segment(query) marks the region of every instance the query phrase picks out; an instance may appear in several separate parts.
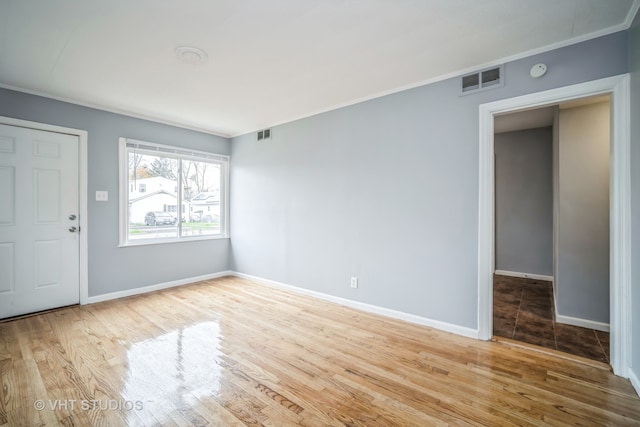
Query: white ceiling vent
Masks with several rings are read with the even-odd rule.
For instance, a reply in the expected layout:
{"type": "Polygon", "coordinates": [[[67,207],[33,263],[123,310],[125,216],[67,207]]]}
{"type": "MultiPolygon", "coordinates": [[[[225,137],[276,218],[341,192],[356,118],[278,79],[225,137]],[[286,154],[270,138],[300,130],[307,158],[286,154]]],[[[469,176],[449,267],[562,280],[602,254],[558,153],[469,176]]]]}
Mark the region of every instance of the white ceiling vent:
{"type": "Polygon", "coordinates": [[[271,128],[259,131],[258,131],[257,135],[257,139],[258,141],[262,141],[267,139],[271,139],[271,128]]]}
{"type": "Polygon", "coordinates": [[[502,65],[500,66],[494,67],[482,70],[462,76],[461,81],[461,95],[465,95],[478,92],[484,90],[495,87],[499,87],[504,85],[504,69],[502,65]]]}

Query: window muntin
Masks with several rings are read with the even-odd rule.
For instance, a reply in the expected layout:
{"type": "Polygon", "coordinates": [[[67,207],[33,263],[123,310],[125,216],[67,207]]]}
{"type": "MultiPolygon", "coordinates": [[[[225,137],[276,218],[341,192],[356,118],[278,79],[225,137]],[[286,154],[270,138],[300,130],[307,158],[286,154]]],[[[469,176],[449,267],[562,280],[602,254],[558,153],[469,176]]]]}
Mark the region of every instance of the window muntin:
{"type": "Polygon", "coordinates": [[[122,246],[198,239],[227,237],[227,199],[228,157],[214,154],[181,149],[162,145],[120,138],[121,174],[121,195],[120,242],[122,246]]]}

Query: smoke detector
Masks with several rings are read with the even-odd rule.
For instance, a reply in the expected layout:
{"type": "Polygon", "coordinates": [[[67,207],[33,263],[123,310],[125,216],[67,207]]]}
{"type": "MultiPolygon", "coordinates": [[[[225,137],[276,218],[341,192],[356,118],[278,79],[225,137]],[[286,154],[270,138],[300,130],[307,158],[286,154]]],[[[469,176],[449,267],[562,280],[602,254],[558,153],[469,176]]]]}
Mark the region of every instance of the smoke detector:
{"type": "Polygon", "coordinates": [[[539,78],[545,75],[547,71],[547,67],[546,64],[541,63],[533,65],[530,70],[530,74],[532,78],[539,78]]]}
{"type": "Polygon", "coordinates": [[[206,63],[208,58],[207,54],[203,50],[193,47],[186,46],[182,46],[175,49],[176,54],[179,60],[186,63],[196,65],[200,65],[206,63]]]}

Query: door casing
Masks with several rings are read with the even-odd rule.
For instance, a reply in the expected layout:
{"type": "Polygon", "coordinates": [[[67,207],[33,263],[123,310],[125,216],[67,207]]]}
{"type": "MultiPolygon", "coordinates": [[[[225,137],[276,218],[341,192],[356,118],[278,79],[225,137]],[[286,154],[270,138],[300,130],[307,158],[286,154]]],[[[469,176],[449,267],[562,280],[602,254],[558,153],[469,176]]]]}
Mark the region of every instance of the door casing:
{"type": "Polygon", "coordinates": [[[88,301],[88,250],[87,203],[88,198],[87,183],[87,150],[88,132],[83,130],[76,129],[41,123],[7,117],[0,116],[0,124],[37,130],[60,133],[77,136],[79,141],[78,166],[78,182],[79,186],[78,190],[79,202],[79,225],[80,229],[79,238],[79,278],[80,304],[86,304],[88,301]]]}
{"type": "Polygon", "coordinates": [[[597,80],[484,104],[479,106],[479,161],[478,260],[478,339],[489,340],[492,335],[492,313],[493,303],[492,292],[493,272],[495,267],[494,158],[494,118],[496,114],[520,111],[556,104],[575,99],[604,94],[611,94],[611,153],[610,176],[610,354],[611,365],[615,374],[628,379],[631,357],[631,226],[630,136],[630,78],[627,74],[597,80]]]}

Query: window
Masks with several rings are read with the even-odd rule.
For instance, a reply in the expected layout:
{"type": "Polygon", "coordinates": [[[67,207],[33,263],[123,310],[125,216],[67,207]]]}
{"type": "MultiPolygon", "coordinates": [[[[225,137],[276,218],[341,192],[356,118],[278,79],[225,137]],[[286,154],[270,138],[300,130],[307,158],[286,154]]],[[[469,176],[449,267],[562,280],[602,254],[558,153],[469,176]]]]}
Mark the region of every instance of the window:
{"type": "Polygon", "coordinates": [[[120,203],[120,246],[227,237],[227,189],[229,160],[227,156],[189,150],[124,138],[120,138],[120,178],[121,182],[120,203]],[[139,191],[125,191],[129,188],[139,191]]]}

